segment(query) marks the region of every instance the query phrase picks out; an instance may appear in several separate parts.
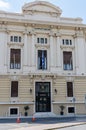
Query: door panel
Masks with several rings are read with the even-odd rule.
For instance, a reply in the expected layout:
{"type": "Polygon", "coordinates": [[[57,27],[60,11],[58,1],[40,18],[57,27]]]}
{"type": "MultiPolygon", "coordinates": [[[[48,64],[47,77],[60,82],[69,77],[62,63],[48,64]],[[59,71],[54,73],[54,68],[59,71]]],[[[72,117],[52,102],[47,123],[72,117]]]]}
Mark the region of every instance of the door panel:
{"type": "Polygon", "coordinates": [[[50,83],[48,82],[36,82],[36,112],[50,112],[51,110],[51,101],[50,88],[50,83]]]}

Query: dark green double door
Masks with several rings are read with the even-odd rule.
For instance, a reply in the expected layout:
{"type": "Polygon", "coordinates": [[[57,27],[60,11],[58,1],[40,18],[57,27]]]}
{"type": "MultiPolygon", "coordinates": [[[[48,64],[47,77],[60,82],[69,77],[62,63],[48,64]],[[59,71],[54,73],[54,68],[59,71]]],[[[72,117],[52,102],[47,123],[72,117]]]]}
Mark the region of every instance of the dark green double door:
{"type": "Polygon", "coordinates": [[[35,96],[36,94],[35,101],[35,106],[36,112],[50,112],[51,110],[51,100],[50,87],[50,82],[36,82],[35,87],[35,96]]]}

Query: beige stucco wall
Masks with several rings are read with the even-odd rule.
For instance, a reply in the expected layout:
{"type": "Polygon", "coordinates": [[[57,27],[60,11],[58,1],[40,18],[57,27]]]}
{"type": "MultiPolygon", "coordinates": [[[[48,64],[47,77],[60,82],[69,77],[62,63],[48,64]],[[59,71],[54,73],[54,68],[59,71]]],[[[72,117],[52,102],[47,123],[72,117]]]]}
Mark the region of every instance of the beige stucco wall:
{"type": "Polygon", "coordinates": [[[78,101],[85,101],[86,89],[86,77],[77,77],[74,82],[74,93],[77,100],[78,101]]]}
{"type": "Polygon", "coordinates": [[[0,103],[0,115],[1,117],[5,117],[10,116],[10,111],[9,113],[10,108],[18,108],[19,110],[19,115],[16,116],[24,116],[24,111],[25,113],[24,106],[27,106],[28,105],[30,109],[26,112],[28,112],[28,116],[32,116],[33,114],[33,105],[24,104],[26,105],[18,104],[19,105],[15,104],[11,105],[13,104],[6,105],[8,104],[4,105],[1,105],[0,103]]]}
{"type": "Polygon", "coordinates": [[[19,81],[19,101],[24,102],[30,102],[34,100],[34,92],[33,89],[34,91],[34,86],[32,82],[31,84],[31,81],[28,77],[27,75],[25,78],[21,78],[19,81]],[[30,93],[30,89],[32,89],[32,93],[30,93]]]}
{"type": "Polygon", "coordinates": [[[52,85],[53,93],[53,100],[56,102],[60,102],[58,101],[63,102],[65,101],[66,93],[66,83],[64,78],[62,77],[57,77],[53,83],[52,85]],[[57,92],[56,94],[54,90],[55,90],[56,88],[57,92]]]}
{"type": "Polygon", "coordinates": [[[0,102],[8,102],[10,98],[10,83],[9,78],[8,78],[2,77],[4,78],[0,78],[0,102]]]}
{"type": "Polygon", "coordinates": [[[51,111],[56,114],[58,115],[60,114],[60,110],[59,106],[62,105],[64,105],[65,106],[64,113],[66,115],[68,114],[68,110],[67,112],[68,107],[72,106],[73,107],[74,105],[76,113],[77,114],[86,114],[85,96],[86,92],[85,90],[86,86],[86,81],[85,77],[73,77],[74,89],[74,97],[76,98],[75,105],[75,107],[74,104],[74,103],[67,99],[70,99],[67,97],[66,82],[69,80],[66,80],[67,78],[59,76],[54,79],[49,77],[45,77],[42,81],[40,77],[36,77],[32,79],[28,76],[22,76],[18,78],[19,84],[19,95],[18,100],[17,100],[14,102],[12,102],[10,95],[10,90],[12,78],[11,80],[8,75],[8,77],[1,77],[0,80],[0,116],[9,116],[9,108],[12,107],[18,107],[19,109],[19,114],[21,113],[22,117],[24,114],[24,106],[29,105],[30,109],[29,108],[28,115],[31,116],[34,112],[35,114],[35,82],[37,81],[41,81],[45,82],[50,81],[51,83],[51,111]],[[32,89],[32,93],[30,93],[30,88],[32,89]],[[57,89],[57,93],[55,93],[55,89],[57,89]]]}

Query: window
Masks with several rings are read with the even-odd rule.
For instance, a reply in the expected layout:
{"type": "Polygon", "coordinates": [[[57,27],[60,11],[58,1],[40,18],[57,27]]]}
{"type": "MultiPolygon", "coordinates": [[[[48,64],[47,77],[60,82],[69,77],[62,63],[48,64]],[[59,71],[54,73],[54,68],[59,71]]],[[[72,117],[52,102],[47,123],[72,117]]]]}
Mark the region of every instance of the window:
{"type": "Polygon", "coordinates": [[[37,38],[37,43],[46,44],[47,44],[47,38],[37,38]]]}
{"type": "Polygon", "coordinates": [[[10,52],[10,69],[20,69],[21,67],[21,50],[19,49],[11,49],[10,52]]]}
{"type": "Polygon", "coordinates": [[[68,113],[75,113],[75,111],[74,107],[68,107],[68,113]]]}
{"type": "Polygon", "coordinates": [[[68,39],[62,39],[62,44],[65,45],[72,45],[72,40],[68,39]]]}
{"type": "Polygon", "coordinates": [[[45,43],[47,43],[47,38],[45,38],[45,43]]]}
{"type": "Polygon", "coordinates": [[[72,52],[68,52],[64,51],[63,54],[63,69],[66,70],[73,70],[72,55],[72,52]]]}
{"type": "Polygon", "coordinates": [[[44,38],[41,38],[41,43],[44,44],[44,38]]]}
{"type": "Polygon", "coordinates": [[[18,81],[12,81],[11,84],[11,97],[18,97],[18,81]]]}
{"type": "Polygon", "coordinates": [[[10,108],[10,115],[18,115],[18,108],[10,108]]]}
{"type": "Polygon", "coordinates": [[[43,70],[47,69],[47,51],[45,50],[38,50],[38,69],[42,69],[43,70]]]}
{"type": "Polygon", "coordinates": [[[13,40],[13,36],[11,36],[10,39],[11,43],[13,40]]]}
{"type": "Polygon", "coordinates": [[[18,36],[14,36],[14,42],[18,42],[18,36]]]}
{"type": "Polygon", "coordinates": [[[19,35],[19,42],[21,42],[21,37],[19,35]]]}
{"type": "Polygon", "coordinates": [[[71,82],[67,82],[67,97],[73,97],[73,83],[71,82]]]}
{"type": "Polygon", "coordinates": [[[10,36],[10,41],[13,42],[21,42],[21,36],[10,36]]]}

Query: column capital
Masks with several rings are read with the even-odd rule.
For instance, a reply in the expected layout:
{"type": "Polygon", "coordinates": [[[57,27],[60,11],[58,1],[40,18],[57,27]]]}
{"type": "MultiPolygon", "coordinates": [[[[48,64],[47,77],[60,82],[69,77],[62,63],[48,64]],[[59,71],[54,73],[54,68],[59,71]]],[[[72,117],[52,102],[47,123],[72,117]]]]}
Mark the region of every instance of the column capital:
{"type": "Polygon", "coordinates": [[[8,35],[10,32],[11,31],[6,28],[5,31],[8,35]]]}
{"type": "Polygon", "coordinates": [[[79,31],[77,32],[73,35],[73,38],[84,37],[83,32],[79,31]]]}
{"type": "Polygon", "coordinates": [[[33,30],[31,30],[30,33],[32,35],[36,35],[36,32],[33,30]]]}
{"type": "Polygon", "coordinates": [[[50,31],[49,36],[54,36],[56,34],[54,32],[50,31]]]}
{"type": "Polygon", "coordinates": [[[61,37],[61,33],[59,32],[57,32],[56,35],[56,37],[61,37]]]}
{"type": "Polygon", "coordinates": [[[23,35],[27,34],[28,36],[29,33],[26,29],[24,32],[23,30],[23,35]]]}

